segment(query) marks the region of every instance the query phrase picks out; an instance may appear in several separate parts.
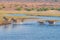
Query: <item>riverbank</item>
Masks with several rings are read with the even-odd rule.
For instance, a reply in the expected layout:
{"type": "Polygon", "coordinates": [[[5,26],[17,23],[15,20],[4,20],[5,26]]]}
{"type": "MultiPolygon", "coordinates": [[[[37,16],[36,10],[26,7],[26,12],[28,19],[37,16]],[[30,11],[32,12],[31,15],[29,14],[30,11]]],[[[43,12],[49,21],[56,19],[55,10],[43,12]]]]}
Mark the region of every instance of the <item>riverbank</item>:
{"type": "Polygon", "coordinates": [[[60,11],[53,10],[43,11],[8,11],[0,10],[0,14],[2,14],[0,16],[5,16],[7,14],[25,14],[33,16],[60,16],[60,11]]]}
{"type": "Polygon", "coordinates": [[[15,18],[13,19],[22,18],[29,18],[29,16],[53,16],[58,16],[56,17],[60,16],[60,11],[53,10],[43,11],[12,11],[0,10],[0,24],[3,24],[4,22],[3,17],[6,17],[8,19],[15,18]],[[10,16],[8,15],[7,17],[7,14],[24,14],[29,15],[27,16],[10,16]]]}

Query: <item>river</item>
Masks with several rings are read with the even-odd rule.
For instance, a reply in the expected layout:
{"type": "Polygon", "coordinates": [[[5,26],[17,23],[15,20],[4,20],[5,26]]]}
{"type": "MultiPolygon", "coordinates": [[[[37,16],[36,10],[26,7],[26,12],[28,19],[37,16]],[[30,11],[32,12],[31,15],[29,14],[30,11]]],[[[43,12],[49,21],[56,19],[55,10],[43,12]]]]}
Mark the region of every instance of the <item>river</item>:
{"type": "Polygon", "coordinates": [[[13,25],[15,24],[11,25],[13,24],[7,25],[0,26],[0,40],[60,40],[60,25],[56,25],[52,26],[48,25],[41,25],[37,23],[32,24],[34,23],[30,24],[23,24],[19,25],[21,24],[17,24],[13,25]]]}
{"type": "MultiPolygon", "coordinates": [[[[4,25],[0,26],[0,40],[60,40],[60,23],[59,22],[54,25],[50,25],[46,23],[47,24],[42,24],[42,25],[36,22],[28,22],[27,24],[27,22],[24,24],[14,24],[4,25]]],[[[48,17],[44,16],[46,17],[40,16],[38,18],[51,19],[53,19],[60,20],[60,17],[48,17]]]]}

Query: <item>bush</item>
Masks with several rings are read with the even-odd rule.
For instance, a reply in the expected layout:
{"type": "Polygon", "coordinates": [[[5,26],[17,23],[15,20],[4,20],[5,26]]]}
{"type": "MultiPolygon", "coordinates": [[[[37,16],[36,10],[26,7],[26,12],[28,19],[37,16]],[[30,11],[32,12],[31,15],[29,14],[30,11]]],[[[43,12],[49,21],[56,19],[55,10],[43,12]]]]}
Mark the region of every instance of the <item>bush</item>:
{"type": "Polygon", "coordinates": [[[25,8],[26,11],[31,11],[33,9],[29,8],[25,8]]]}
{"type": "Polygon", "coordinates": [[[44,11],[50,10],[47,8],[43,8],[43,12],[44,11]]]}
{"type": "Polygon", "coordinates": [[[47,8],[41,8],[37,9],[37,11],[46,11],[50,9],[47,8]]]}
{"type": "Polygon", "coordinates": [[[35,8],[32,8],[32,10],[35,10],[35,8]]]}
{"type": "Polygon", "coordinates": [[[60,11],[60,8],[55,9],[59,11],[60,11]]]}
{"type": "Polygon", "coordinates": [[[5,6],[1,7],[4,8],[5,8],[5,6]]]}
{"type": "Polygon", "coordinates": [[[57,10],[54,8],[50,8],[50,10],[57,10]]]}
{"type": "Polygon", "coordinates": [[[23,9],[19,7],[14,10],[17,10],[19,11],[23,9]]]}
{"type": "Polygon", "coordinates": [[[42,10],[44,9],[41,8],[37,9],[37,11],[44,11],[42,10]]]}

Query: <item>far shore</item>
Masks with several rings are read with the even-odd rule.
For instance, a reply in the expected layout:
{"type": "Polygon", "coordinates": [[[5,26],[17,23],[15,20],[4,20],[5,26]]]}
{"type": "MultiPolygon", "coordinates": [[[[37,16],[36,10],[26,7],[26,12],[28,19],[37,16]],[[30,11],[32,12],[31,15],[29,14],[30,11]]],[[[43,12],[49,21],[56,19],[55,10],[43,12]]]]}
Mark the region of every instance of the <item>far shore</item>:
{"type": "Polygon", "coordinates": [[[25,14],[33,16],[60,16],[60,11],[54,10],[42,11],[12,11],[0,10],[0,16],[5,16],[7,14],[25,14]]]}
{"type": "Polygon", "coordinates": [[[60,11],[53,10],[43,11],[12,11],[0,10],[0,25],[4,23],[3,17],[5,17],[9,19],[12,18],[16,19],[17,18],[29,18],[29,16],[5,16],[8,14],[26,14],[32,16],[58,16],[56,17],[60,16],[60,11]]]}

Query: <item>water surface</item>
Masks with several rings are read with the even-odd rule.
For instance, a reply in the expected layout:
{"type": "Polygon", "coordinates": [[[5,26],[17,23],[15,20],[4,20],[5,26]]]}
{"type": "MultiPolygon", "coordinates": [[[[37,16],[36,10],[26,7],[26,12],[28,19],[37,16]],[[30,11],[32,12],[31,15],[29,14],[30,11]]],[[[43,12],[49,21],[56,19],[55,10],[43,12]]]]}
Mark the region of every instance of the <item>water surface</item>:
{"type": "Polygon", "coordinates": [[[45,20],[60,20],[60,17],[58,16],[59,17],[55,16],[32,16],[25,14],[8,14],[5,16],[22,16],[20,17],[26,16],[32,18],[41,18],[45,20]]]}
{"type": "Polygon", "coordinates": [[[16,25],[13,24],[0,26],[0,40],[60,40],[60,25],[53,25],[53,26],[45,24],[46,25],[41,25],[38,23],[32,23],[30,24],[21,24],[23,25],[19,24],[14,24],[16,25]]]}
{"type": "MultiPolygon", "coordinates": [[[[38,23],[33,21],[34,22],[32,22],[28,21],[30,22],[26,22],[23,24],[13,24],[0,26],[0,40],[60,40],[60,22],[58,22],[54,25],[50,25],[47,23],[46,23],[42,25],[38,23]]],[[[53,20],[51,19],[56,20],[60,20],[60,17],[52,17],[48,16],[50,17],[44,16],[31,16],[29,17],[37,18],[41,18],[47,20],[53,20]]],[[[14,14],[16,15],[8,15],[11,16],[27,16],[25,15],[18,15],[14,14]]]]}

